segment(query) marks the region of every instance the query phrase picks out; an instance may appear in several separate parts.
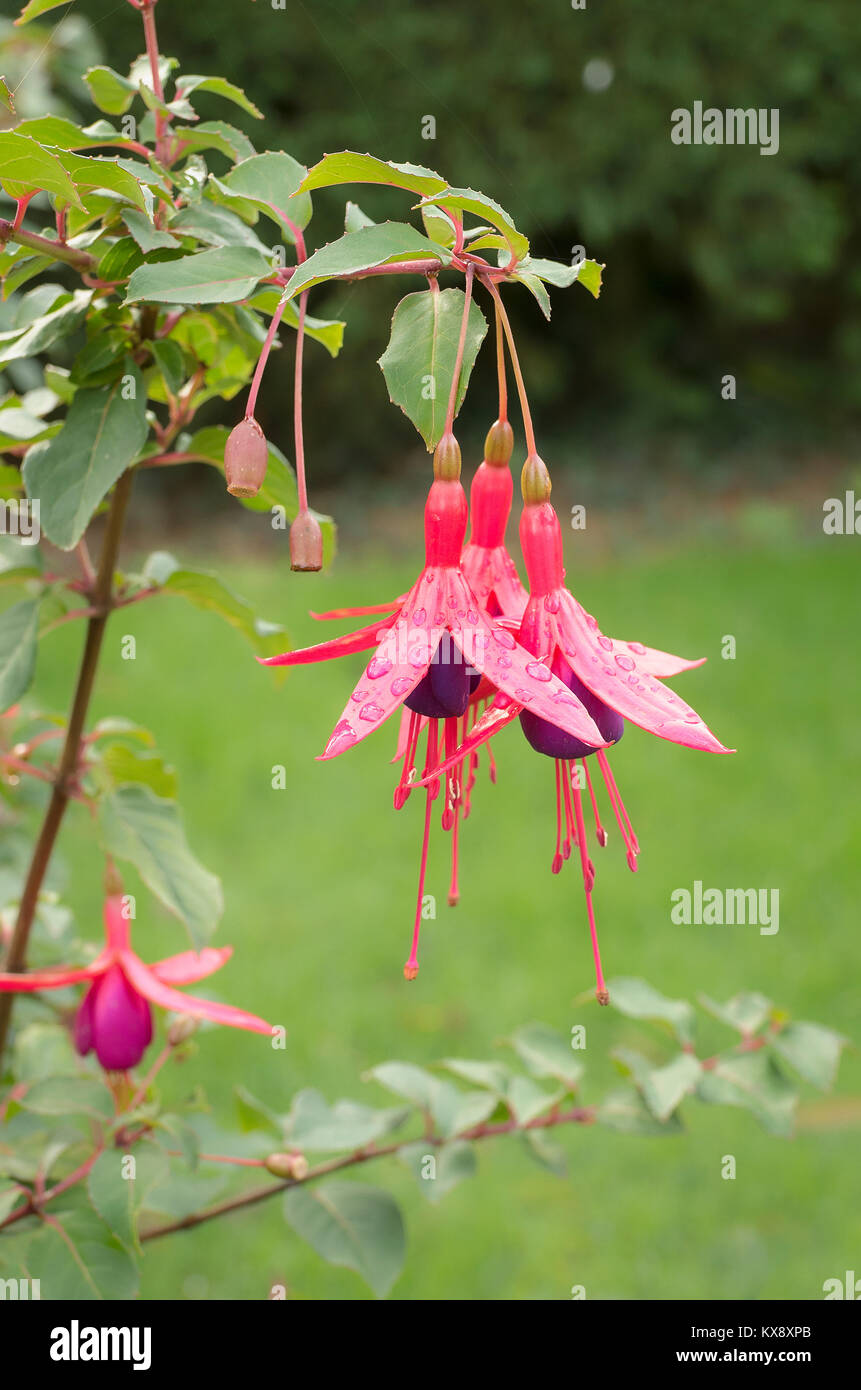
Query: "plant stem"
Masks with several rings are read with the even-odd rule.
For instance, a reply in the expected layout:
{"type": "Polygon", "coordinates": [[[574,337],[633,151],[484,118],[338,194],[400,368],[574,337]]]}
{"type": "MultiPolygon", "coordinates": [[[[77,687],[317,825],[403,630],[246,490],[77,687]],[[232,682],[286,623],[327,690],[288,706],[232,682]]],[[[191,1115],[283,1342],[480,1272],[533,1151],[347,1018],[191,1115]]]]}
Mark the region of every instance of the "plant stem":
{"type": "Polygon", "coordinates": [[[295,464],[297,479],[299,513],[307,511],[308,506],[305,470],[303,421],[303,398],[302,394],[303,378],[303,364],[304,332],[307,302],[307,290],[300,294],[299,302],[294,377],[294,432],[295,464]]]}
{"type": "Polygon", "coordinates": [[[80,271],[89,271],[96,267],[98,261],[88,252],[72,248],[58,241],[15,227],[14,223],[0,218],[0,246],[10,240],[65,263],[80,271]]]}
{"type": "MultiPolygon", "coordinates": [[[[82,735],[93,687],[105,627],[109,616],[114,574],[133,477],[132,469],[120,476],[115,488],[109,510],[99,567],[92,593],[94,613],[89,621],[64,743],[51,796],[35,846],[21,898],[5,966],[6,972],[21,972],[25,969],[28,941],[42,883],[70,796],[69,781],[78,764],[82,735]]],[[[15,994],[3,993],[0,997],[0,1060],[3,1053],[15,994]]]]}
{"type": "Polygon", "coordinates": [[[492,280],[481,273],[480,278],[493,297],[497,311],[501,319],[508,346],[517,385],[526,439],[528,457],[536,454],[534,431],[523,378],[515,343],[509,320],[498,289],[492,280]]]}
{"type": "Polygon", "coordinates": [[[495,303],[495,326],[498,384],[498,419],[505,423],[508,417],[507,406],[507,384],[502,320],[499,310],[499,305],[495,303]]]}
{"type": "Polygon", "coordinates": [[[265,368],[287,301],[282,298],[279,302],[272,317],[267,335],[256,366],[249,391],[245,413],[245,418],[253,417],[259,390],[265,368]]]}
{"type": "MultiPolygon", "coordinates": [[[[277,1194],[340,1170],[375,1159],[391,1156],[405,1145],[403,1141],[378,1148],[367,1147],[345,1156],[327,1161],[308,1171],[304,1178],[283,1180],[245,1192],[174,1222],[155,1227],[141,1233],[141,1241],[148,1240],[182,1230],[190,1229],[219,1216],[257,1204],[277,1194]]],[[[455,1140],[469,1142],[515,1133],[524,1133],[530,1130],[550,1128],[569,1123],[592,1124],[595,1117],[594,1107],[576,1107],[564,1112],[553,1112],[522,1124],[513,1119],[494,1124],[477,1125],[449,1139],[436,1135],[425,1135],[421,1141],[431,1147],[440,1147],[455,1140]]]]}
{"type": "Polygon", "coordinates": [[[474,266],[470,263],[467,268],[465,276],[464,306],[449,398],[444,432],[448,435],[452,432],[465,345],[472,291],[472,287],[474,272],[474,266]]]}
{"type": "MultiPolygon", "coordinates": [[[[159,53],[154,10],[156,0],[142,0],[141,9],[147,53],[149,59],[154,95],[160,103],[164,103],[164,93],[159,66],[159,53]]],[[[166,122],[162,112],[155,111],[156,143],[155,152],[157,160],[162,160],[166,122]]]]}

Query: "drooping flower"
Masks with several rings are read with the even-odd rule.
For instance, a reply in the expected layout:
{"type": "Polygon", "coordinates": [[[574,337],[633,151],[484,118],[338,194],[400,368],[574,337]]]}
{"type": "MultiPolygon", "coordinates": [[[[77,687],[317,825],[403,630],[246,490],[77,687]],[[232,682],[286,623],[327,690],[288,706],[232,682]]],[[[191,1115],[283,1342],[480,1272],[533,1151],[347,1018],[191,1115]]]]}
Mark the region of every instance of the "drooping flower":
{"type": "Polygon", "coordinates": [[[410,713],[402,770],[394,798],[397,809],[404,804],[417,777],[416,758],[423,719],[427,721],[426,753],[421,777],[427,796],[417,904],[411,951],[403,972],[408,980],[415,977],[432,804],[440,792],[440,779],[433,774],[441,761],[440,746],[449,765],[442,817],[443,828],[454,830],[461,793],[459,764],[451,757],[464,733],[462,722],[480,680],[547,719],[553,719],[570,735],[603,747],[604,739],[580,702],[535,654],[522,648],[510,631],[487,613],[462,572],[461,557],[469,510],[460,479],[460,449],[453,435],[446,434],[434,454],[434,477],[425,508],[426,563],[416,583],[390,614],[358,632],[315,646],[262,660],[265,665],[298,665],[376,647],[322,754],[323,761],[343,753],[380,727],[390,715],[405,705],[410,713]]]}
{"type": "Polygon", "coordinates": [[[147,966],[132,949],[124,896],[112,893],[105,899],[104,918],[106,941],[104,949],[90,965],[83,967],[58,967],[21,973],[0,973],[0,992],[35,992],[89,981],[89,987],[76,1013],[74,1034],[77,1051],[83,1056],[93,1049],[103,1069],[122,1072],[137,1065],[152,1039],[151,1004],[198,1018],[262,1033],[271,1033],[270,1025],[259,1017],[234,1007],[180,993],[175,986],[195,983],[222,968],[232,953],[232,947],[206,948],[198,953],[189,950],[147,966]]]}
{"type": "Polygon", "coordinates": [[[592,899],[595,871],[588,854],[581,792],[588,791],[594,813],[598,843],[607,844],[586,759],[595,754],[632,870],[636,870],[639,845],[604,750],[622,737],[625,718],[658,736],[688,747],[719,753],[735,751],[724,747],[690,706],[661,683],[661,677],[670,677],[700,664],[641,644],[607,637],[565,586],[561,526],[549,500],[550,480],[542,460],[532,455],[523,469],[524,506],[519,534],[531,590],[519,628],[519,645],[540,659],[586,709],[601,734],[601,745],[565,729],[558,719],[501,690],[468,736],[437,770],[438,775],[459,764],[517,716],[532,748],[556,761],[556,844],[552,867],[558,873],[574,844],[579,850],[596,973],[598,1002],[607,1003],[609,998],[603,976],[592,899]]]}

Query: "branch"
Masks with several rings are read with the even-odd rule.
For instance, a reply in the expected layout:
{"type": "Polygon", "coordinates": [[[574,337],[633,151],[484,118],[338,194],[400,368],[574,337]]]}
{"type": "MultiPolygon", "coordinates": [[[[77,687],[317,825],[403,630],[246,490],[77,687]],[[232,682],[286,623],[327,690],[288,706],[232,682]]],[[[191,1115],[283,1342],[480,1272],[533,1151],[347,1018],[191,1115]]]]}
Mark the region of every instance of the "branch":
{"type": "MultiPolygon", "coordinates": [[[[20,902],[5,967],[7,972],[22,972],[25,967],[28,941],[42,883],[71,793],[70,781],[79,761],[82,735],[94,682],[104,631],[110,611],[114,573],[133,476],[129,469],[119,479],[111,500],[99,568],[92,594],[94,614],[90,617],[64,743],[51,796],[34,850],[20,902]]],[[[0,997],[0,1058],[4,1049],[15,994],[3,993],[0,997]]]]}
{"type": "MultiPolygon", "coordinates": [[[[253,1189],[174,1222],[151,1228],[140,1235],[141,1242],[176,1232],[193,1228],[215,1218],[259,1203],[275,1195],[338,1171],[376,1159],[391,1156],[411,1141],[402,1141],[379,1148],[372,1145],[340,1158],[330,1160],[309,1170],[303,1179],[291,1178],[253,1189]]],[[[481,1124],[448,1138],[432,1134],[423,1136],[421,1141],[431,1147],[440,1147],[456,1141],[469,1142],[515,1133],[524,1133],[531,1130],[551,1128],[565,1124],[592,1124],[596,1114],[593,1107],[576,1107],[566,1111],[549,1113],[522,1124],[513,1119],[493,1124],[481,1124]]]]}
{"type": "Polygon", "coordinates": [[[98,261],[89,252],[72,248],[61,242],[15,227],[14,223],[0,218],[0,245],[12,241],[67,264],[80,271],[89,271],[95,269],[98,261]]]}

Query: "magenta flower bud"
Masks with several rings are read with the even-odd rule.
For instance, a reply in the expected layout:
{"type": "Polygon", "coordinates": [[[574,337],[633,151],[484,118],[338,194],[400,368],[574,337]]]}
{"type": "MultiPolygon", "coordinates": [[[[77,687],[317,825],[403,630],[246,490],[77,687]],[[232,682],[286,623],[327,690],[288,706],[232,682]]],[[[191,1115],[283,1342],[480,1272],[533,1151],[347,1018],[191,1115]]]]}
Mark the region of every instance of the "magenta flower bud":
{"type": "Polygon", "coordinates": [[[94,1049],[100,1065],[108,1071],[125,1071],[137,1065],[152,1039],[152,1019],[149,1002],[131,987],[119,965],[113,965],[90,986],[77,1012],[74,1035],[76,1049],[82,1056],[94,1049]]]}
{"type": "Polygon", "coordinates": [[[268,459],[268,447],[262,429],[253,417],[246,417],[232,430],[226,442],[224,460],[228,493],[238,497],[251,497],[257,494],[265,478],[268,459]]]}
{"type": "Polygon", "coordinates": [[[322,570],[323,550],[322,531],[316,519],[308,510],[300,512],[290,527],[290,538],[291,570],[313,572],[322,570]]]}

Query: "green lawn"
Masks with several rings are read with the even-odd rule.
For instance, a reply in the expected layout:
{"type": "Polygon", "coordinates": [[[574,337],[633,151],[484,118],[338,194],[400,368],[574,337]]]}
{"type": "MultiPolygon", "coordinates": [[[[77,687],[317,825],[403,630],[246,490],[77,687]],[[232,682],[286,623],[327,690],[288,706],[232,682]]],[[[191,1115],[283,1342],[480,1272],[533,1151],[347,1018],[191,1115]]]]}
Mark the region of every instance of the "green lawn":
{"type": "MultiPolygon", "coordinates": [[[[481,777],[462,839],[461,905],[447,909],[447,845],[435,837],[427,887],[440,901],[438,919],[425,925],[421,974],[412,986],[401,978],[412,919],[421,826],[416,797],[398,814],[392,808],[394,726],[331,764],[315,763],[361,666],[358,657],[296,672],[279,688],[235,633],[175,600],[157,600],[112,619],[95,704],[97,714],[121,711],[155,729],[163,752],[177,766],[191,845],[223,877],[227,907],[217,941],[234,943],[237,955],[216,982],[221,995],[288,1027],[285,1052],[228,1029],[200,1035],[200,1053],[164,1083],[177,1095],[203,1082],[217,1117],[231,1119],[233,1088],[242,1084],[280,1111],[301,1086],[385,1103],[385,1095],[360,1075],[380,1060],[486,1056],[519,1024],[539,1018],[567,1033],[577,1021],[587,1024],[587,1102],[614,1080],[606,1054],[612,1045],[649,1046],[650,1029],[577,1000],[593,978],[578,872],[553,877],[553,766],[529,751],[515,726],[497,739],[498,786],[481,777]],[[120,660],[120,637],[136,635],[137,660],[120,660]],[[269,785],[276,763],[287,767],[287,791],[269,785]]],[[[569,546],[569,582],[607,632],[711,660],[677,685],[738,756],[718,759],[677,748],[630,727],[612,762],[642,845],[640,872],[628,873],[617,833],[598,861],[596,906],[607,975],[640,975],[670,995],[726,997],[757,988],[793,1013],[857,1035],[859,848],[857,784],[861,745],[861,664],[857,651],[858,542],[850,538],[787,546],[724,546],[709,538],[685,550],[577,568],[569,546]],[[670,893],[699,879],[707,886],[779,888],[780,931],[765,937],[754,927],[678,926],[670,922],[670,893]],[[736,660],[719,657],[724,634],[737,638],[736,660]]],[[[392,1295],[404,1299],[565,1299],[581,1283],[590,1298],[818,1298],[824,1280],[859,1266],[859,1124],[804,1125],[790,1142],[771,1138],[747,1112],[687,1104],[688,1132],[679,1138],[635,1139],[598,1128],[561,1132],[571,1176],[561,1181],[537,1166],[514,1139],[482,1145],[479,1175],[432,1208],[395,1162],[360,1176],[389,1186],[404,1203],[410,1247],[407,1266],[392,1295]],[[737,1157],[736,1181],[720,1178],[725,1154],[737,1157]]],[[[356,1275],[324,1265],[286,1226],[278,1202],[148,1247],[143,1296],[263,1299],[274,1281],[301,1299],[368,1297],[356,1275]]],[[[413,562],[369,554],[341,558],[329,576],[292,576],[285,564],[221,563],[220,574],[270,618],[286,622],[295,645],[321,637],[305,610],[387,598],[411,582],[413,562]]],[[[74,908],[96,912],[101,868],[77,808],[62,839],[74,908]]],[[[42,704],[64,706],[81,628],[61,630],[43,644],[36,692],[42,704]]],[[[180,929],[142,894],[136,938],[143,955],[183,949],[180,929]]],[[[839,1093],[859,1094],[861,1067],[851,1052],[840,1071],[839,1093]]],[[[704,1045],[726,1039],[716,1024],[704,1045]]]]}

